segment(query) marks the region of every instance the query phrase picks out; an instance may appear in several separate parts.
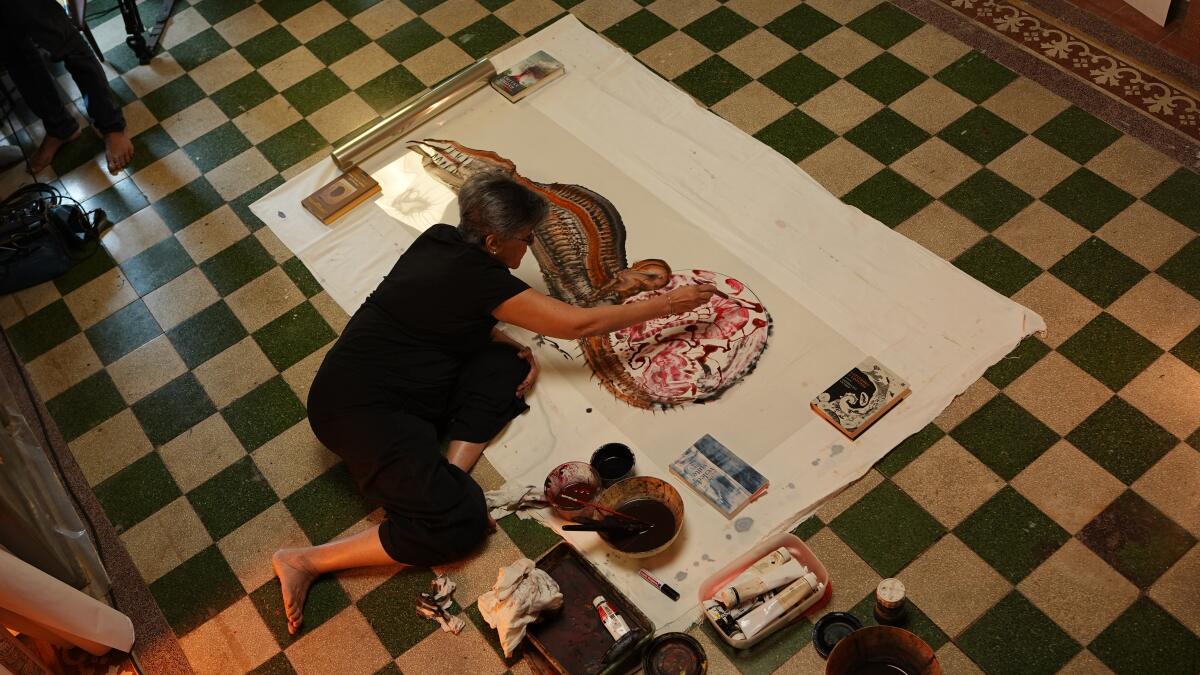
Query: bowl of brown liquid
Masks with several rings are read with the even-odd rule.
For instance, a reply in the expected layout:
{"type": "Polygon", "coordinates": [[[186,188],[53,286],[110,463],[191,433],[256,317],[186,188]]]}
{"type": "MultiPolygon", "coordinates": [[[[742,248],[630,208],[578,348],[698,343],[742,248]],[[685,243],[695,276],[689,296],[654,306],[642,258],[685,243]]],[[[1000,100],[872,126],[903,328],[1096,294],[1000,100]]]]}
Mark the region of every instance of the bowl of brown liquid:
{"type": "Polygon", "coordinates": [[[650,557],[667,549],[674,541],[682,528],[684,513],[683,502],[677,490],[664,480],[648,476],[638,476],[622,480],[605,489],[596,500],[597,504],[643,522],[649,526],[639,532],[598,532],[601,539],[612,548],[627,556],[637,558],[650,557]]]}

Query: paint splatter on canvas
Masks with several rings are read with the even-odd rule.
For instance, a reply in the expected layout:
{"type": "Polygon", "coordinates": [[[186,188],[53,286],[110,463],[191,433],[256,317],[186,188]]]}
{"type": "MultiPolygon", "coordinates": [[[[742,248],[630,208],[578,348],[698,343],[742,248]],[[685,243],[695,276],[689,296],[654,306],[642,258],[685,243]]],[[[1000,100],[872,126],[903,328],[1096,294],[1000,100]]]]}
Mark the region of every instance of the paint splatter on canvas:
{"type": "Polygon", "coordinates": [[[685,314],[656,319],[606,335],[581,339],[582,352],[598,381],[619,399],[639,408],[667,408],[714,399],[750,373],[766,347],[771,325],[770,316],[754,293],[740,281],[716,272],[694,269],[673,273],[666,260],[648,259],[628,264],[625,250],[626,230],[618,210],[605,197],[579,185],[534,182],[518,174],[514,163],[492,152],[469,148],[452,141],[429,139],[409,145],[424,155],[424,165],[436,177],[456,191],[470,176],[483,171],[501,171],[543,196],[551,206],[548,219],[534,231],[533,252],[552,296],[582,307],[619,302],[637,302],[685,285],[714,284],[729,297],[714,297],[710,303],[685,314]]]}
{"type": "Polygon", "coordinates": [[[584,353],[601,383],[619,398],[630,402],[649,401],[652,405],[671,406],[712,399],[749,372],[765,348],[769,333],[770,317],[751,290],[736,279],[707,270],[688,270],[675,273],[666,286],[630,297],[624,302],[637,302],[685,285],[713,284],[727,294],[729,298],[715,297],[707,304],[686,313],[655,319],[603,336],[583,340],[584,353]]]}

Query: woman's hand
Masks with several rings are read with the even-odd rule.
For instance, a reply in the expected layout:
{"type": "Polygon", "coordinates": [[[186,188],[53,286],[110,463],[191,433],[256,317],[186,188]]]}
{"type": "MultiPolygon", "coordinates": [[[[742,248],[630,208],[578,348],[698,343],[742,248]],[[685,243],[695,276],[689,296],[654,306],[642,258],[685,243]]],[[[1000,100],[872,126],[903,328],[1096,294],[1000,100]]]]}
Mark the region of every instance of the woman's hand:
{"type": "Polygon", "coordinates": [[[529,347],[523,347],[518,351],[518,356],[529,363],[530,370],[526,378],[520,384],[517,389],[516,396],[523,399],[532,387],[539,373],[539,368],[535,357],[529,347]]]}
{"type": "Polygon", "coordinates": [[[684,313],[709,302],[712,296],[718,292],[715,286],[708,284],[702,285],[691,285],[678,287],[670,291],[663,296],[666,300],[667,306],[667,311],[664,316],[684,313]]]}

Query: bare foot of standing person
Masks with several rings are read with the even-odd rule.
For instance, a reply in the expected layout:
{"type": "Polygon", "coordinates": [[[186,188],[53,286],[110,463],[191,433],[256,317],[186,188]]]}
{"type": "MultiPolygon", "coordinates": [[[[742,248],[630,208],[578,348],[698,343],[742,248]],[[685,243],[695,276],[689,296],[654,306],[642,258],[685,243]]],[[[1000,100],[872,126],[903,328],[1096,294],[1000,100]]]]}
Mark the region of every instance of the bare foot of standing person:
{"type": "Polygon", "coordinates": [[[55,156],[61,147],[66,144],[79,138],[81,134],[81,130],[77,129],[71,136],[65,139],[46,134],[40,146],[30,159],[30,171],[35,175],[50,166],[55,156]]]}
{"type": "Polygon", "coordinates": [[[115,176],[130,162],[134,154],[134,148],[125,130],[106,133],[104,137],[109,174],[115,176]]]}

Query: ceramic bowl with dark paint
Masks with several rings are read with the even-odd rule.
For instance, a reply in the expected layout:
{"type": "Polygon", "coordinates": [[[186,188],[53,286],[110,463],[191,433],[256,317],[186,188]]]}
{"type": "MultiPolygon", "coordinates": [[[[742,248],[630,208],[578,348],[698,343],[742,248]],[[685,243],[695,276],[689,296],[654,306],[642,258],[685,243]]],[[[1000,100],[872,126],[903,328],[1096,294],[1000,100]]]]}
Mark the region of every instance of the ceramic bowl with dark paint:
{"type": "Polygon", "coordinates": [[[638,476],[622,480],[605,489],[596,500],[596,504],[644,521],[652,526],[644,531],[633,535],[604,532],[598,532],[601,539],[614,550],[628,557],[639,558],[649,557],[668,549],[682,530],[684,515],[684,504],[677,490],[663,479],[647,476],[638,476]]]}
{"type": "Polygon", "coordinates": [[[607,443],[599,448],[591,455],[590,462],[591,466],[596,469],[606,487],[624,479],[632,476],[635,462],[633,452],[627,445],[620,443],[607,443]]]}

